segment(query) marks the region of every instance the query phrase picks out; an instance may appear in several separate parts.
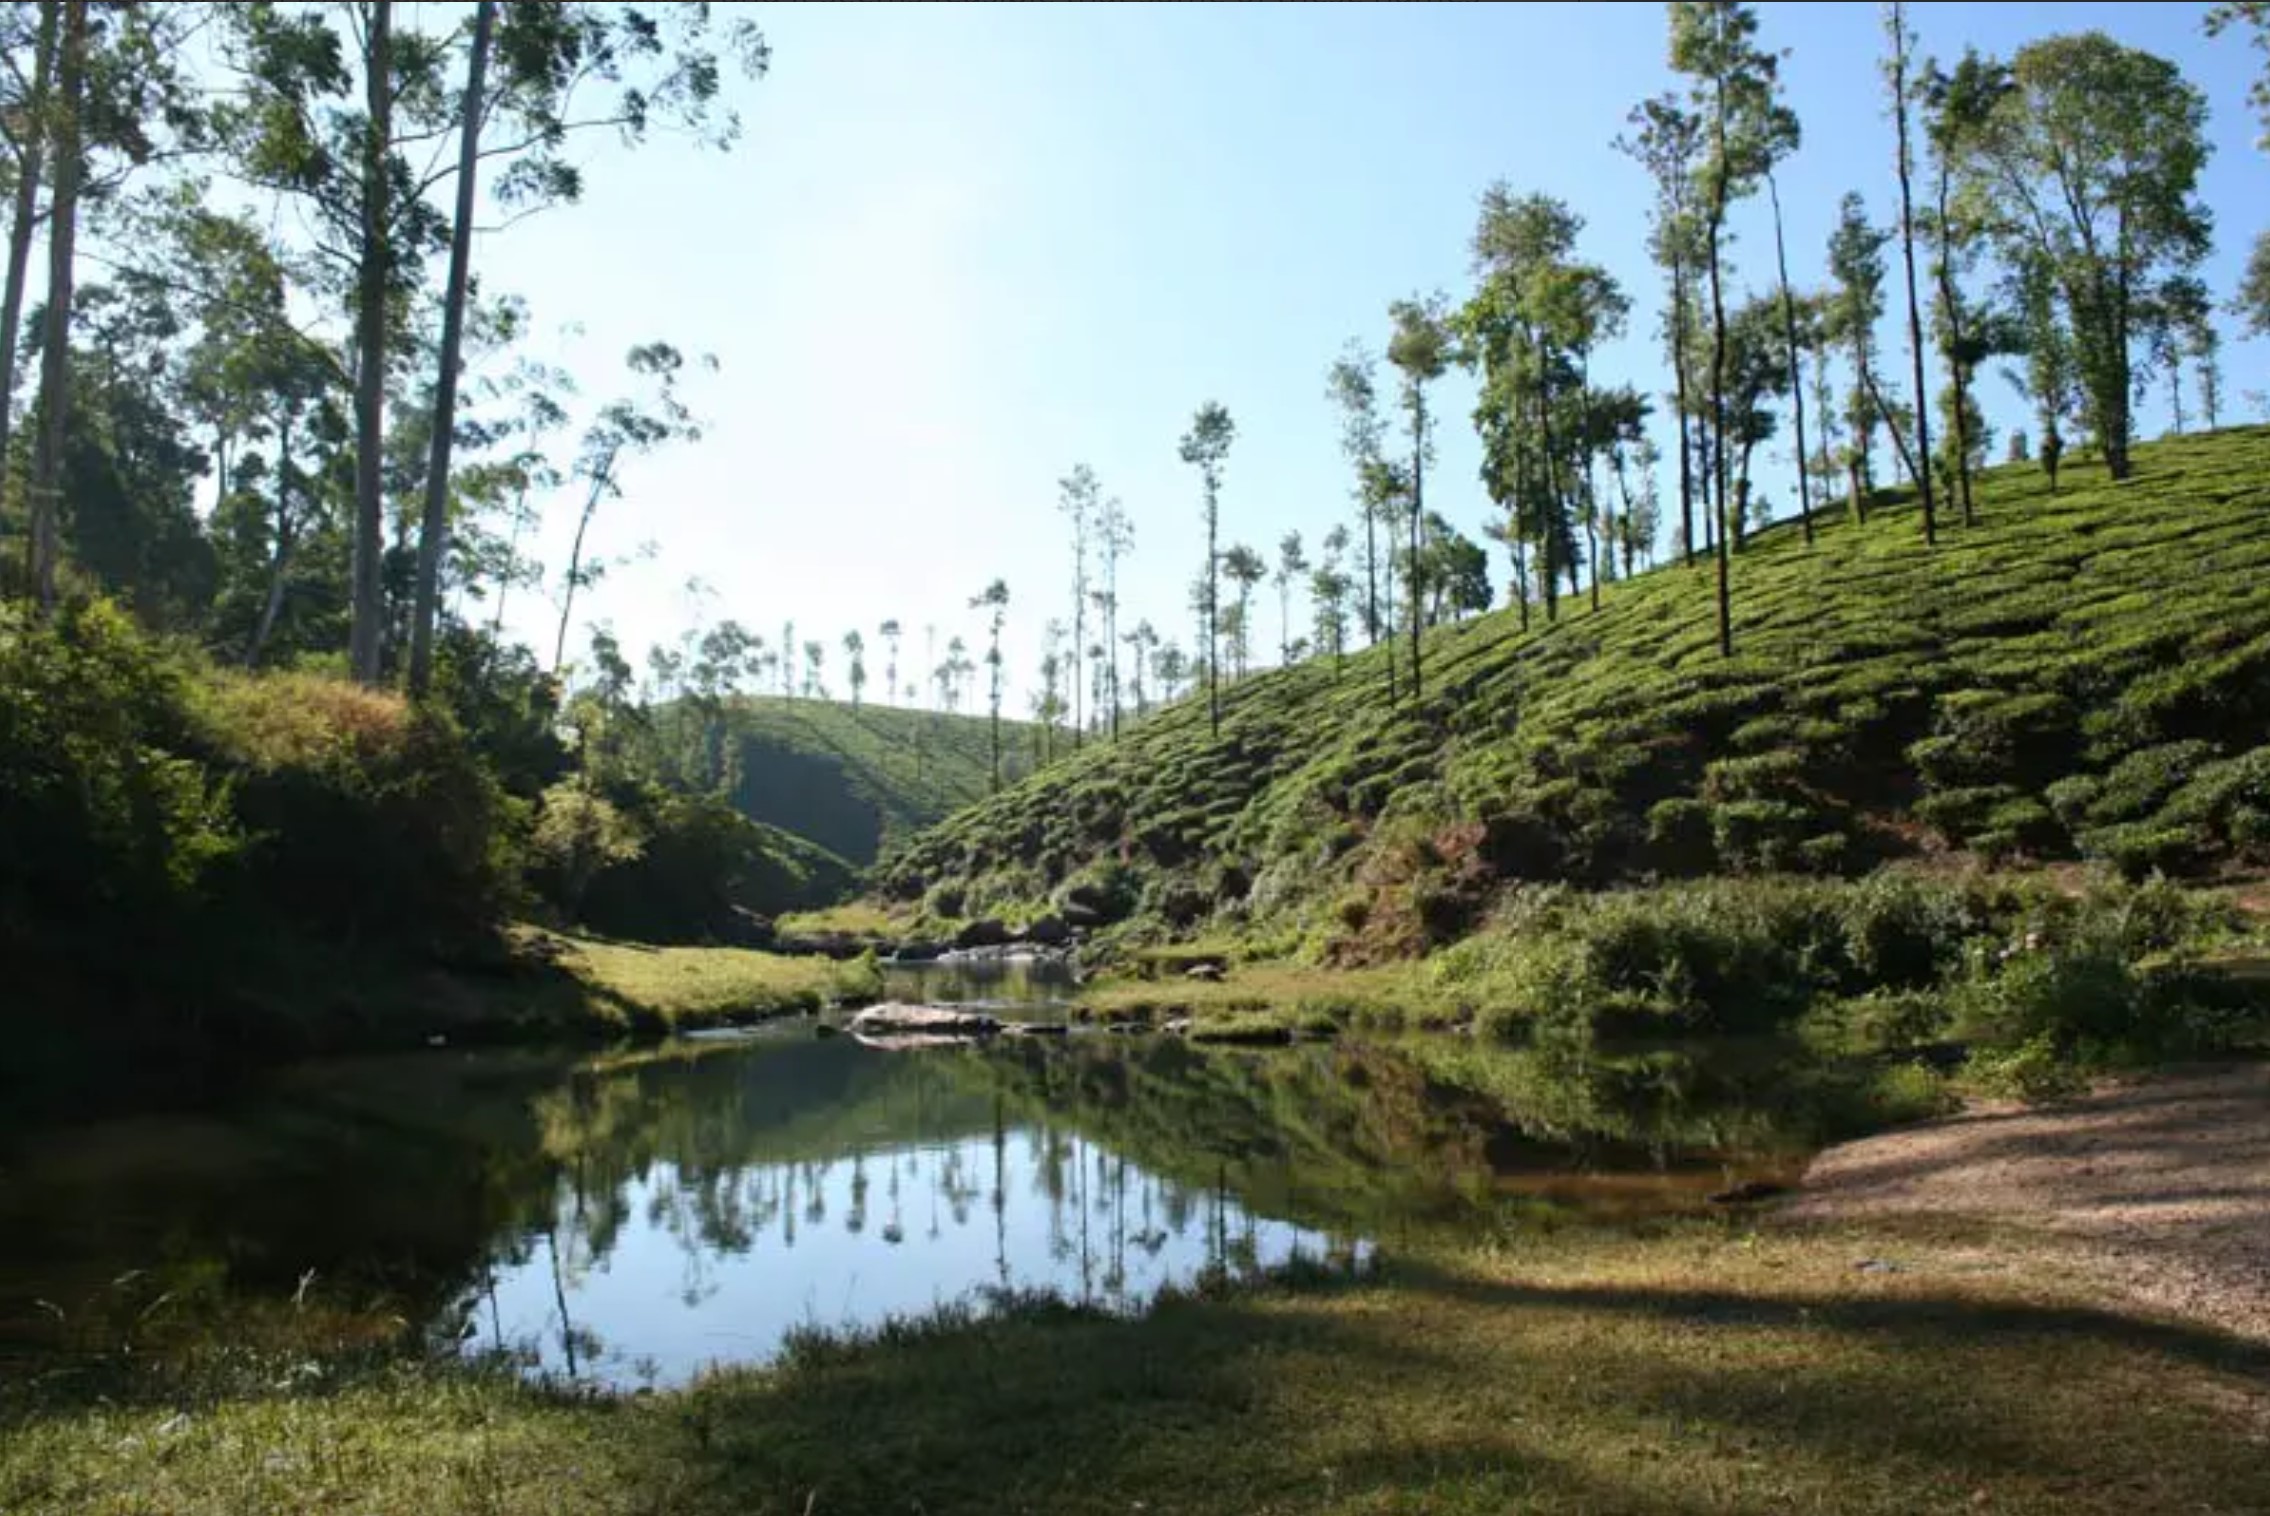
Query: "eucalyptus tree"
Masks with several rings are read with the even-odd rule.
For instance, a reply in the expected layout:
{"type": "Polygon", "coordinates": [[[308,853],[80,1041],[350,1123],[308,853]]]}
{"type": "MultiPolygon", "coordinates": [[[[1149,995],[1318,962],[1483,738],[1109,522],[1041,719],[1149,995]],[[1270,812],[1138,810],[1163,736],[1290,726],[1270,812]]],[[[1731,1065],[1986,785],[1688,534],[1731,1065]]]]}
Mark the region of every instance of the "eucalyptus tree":
{"type": "Polygon", "coordinates": [[[1190,429],[1181,439],[1178,450],[1181,461],[1199,471],[1208,553],[1202,579],[1204,590],[1203,614],[1210,731],[1218,736],[1220,719],[1218,638],[1219,626],[1219,497],[1222,471],[1236,435],[1235,423],[1224,405],[1210,400],[1197,409],[1190,429]]]}
{"type": "MultiPolygon", "coordinates": [[[[1799,309],[1800,301],[1790,283],[1781,203],[1776,179],[1770,168],[1765,177],[1773,212],[1780,303],[1789,392],[1793,405],[1801,529],[1804,542],[1810,546],[1814,538],[1810,482],[1806,465],[1808,450],[1799,309]]],[[[1793,131],[1789,151],[1795,151],[1795,116],[1788,116],[1793,131]]]]}
{"type": "Polygon", "coordinates": [[[25,31],[20,6],[7,12],[11,27],[5,43],[11,73],[22,85],[0,113],[0,128],[12,161],[13,197],[4,297],[0,299],[0,460],[8,457],[24,301],[30,258],[39,220],[38,201],[54,111],[52,97],[62,0],[40,0],[37,26],[25,31]],[[19,60],[27,45],[33,53],[28,75],[19,60]]]}
{"type": "Polygon", "coordinates": [[[851,703],[855,712],[860,706],[862,693],[867,680],[864,637],[857,629],[845,633],[842,640],[847,662],[847,678],[851,693],[851,703]]]}
{"type": "Polygon", "coordinates": [[[827,699],[823,677],[826,648],[824,643],[816,639],[807,639],[802,646],[804,675],[803,690],[806,699],[827,699]]]}
{"type": "Polygon", "coordinates": [[[884,696],[886,703],[895,703],[899,697],[898,672],[902,626],[896,618],[883,620],[878,629],[886,650],[886,662],[884,696]]]}
{"type": "MultiPolygon", "coordinates": [[[[2252,336],[2270,335],[2270,228],[2256,233],[2233,305],[2252,336]]],[[[2270,0],[2230,0],[2212,7],[2204,25],[2209,36],[2220,36],[2233,28],[2242,29],[2256,51],[2270,60],[2270,0]]],[[[2270,151],[2270,61],[2250,84],[2249,99],[2265,132],[2257,145],[2270,151]]]]}
{"type": "Polygon", "coordinates": [[[31,487],[31,554],[33,589],[42,615],[56,607],[62,472],[71,396],[69,356],[79,192],[84,170],[82,113],[86,94],[88,31],[88,0],[64,0],[56,63],[57,95],[54,111],[54,185],[50,200],[48,262],[39,392],[40,428],[35,438],[31,487]]]}
{"type": "Polygon", "coordinates": [[[1267,565],[1259,553],[1244,544],[1234,544],[1222,554],[1221,571],[1236,587],[1234,603],[1222,615],[1222,630],[1230,645],[1233,666],[1241,678],[1248,672],[1252,626],[1251,601],[1253,591],[1268,575],[1267,565]]]}
{"type": "Polygon", "coordinates": [[[1676,96],[1668,94],[1642,102],[1630,115],[1631,135],[1618,137],[1616,146],[1647,169],[1656,184],[1656,198],[1651,210],[1650,252],[1669,278],[1666,324],[1675,389],[1674,424],[1677,440],[1683,551],[1690,562],[1694,555],[1695,531],[1693,465],[1688,433],[1689,316],[1694,265],[1700,258],[1698,192],[1703,136],[1700,117],[1682,109],[1676,96]]]}
{"type": "Polygon", "coordinates": [[[988,647],[985,660],[989,673],[989,727],[991,758],[991,790],[998,793],[1001,783],[1000,715],[1004,690],[1004,671],[1001,636],[1010,594],[1004,579],[996,578],[970,603],[971,608],[987,611],[988,647]]]}
{"type": "Polygon", "coordinates": [[[1906,25],[1904,0],[1885,0],[1881,13],[1889,49],[1882,65],[1890,110],[1895,126],[1895,163],[1900,199],[1900,236],[1905,274],[1908,334],[1913,372],[1916,442],[1914,457],[1921,463],[1916,475],[1924,540],[1927,546],[1936,541],[1936,515],[1931,456],[1922,318],[1915,263],[1915,223],[1912,187],[1913,165],[1910,136],[1910,110],[1917,81],[1913,66],[1914,32],[1906,25]]]}
{"type": "Polygon", "coordinates": [[[1336,677],[1344,663],[1348,629],[1348,599],[1353,585],[1343,566],[1351,538],[1344,524],[1335,524],[1322,539],[1321,556],[1310,575],[1308,587],[1312,613],[1314,645],[1319,653],[1330,653],[1336,677]]]}
{"type": "Polygon", "coordinates": [[[1111,735],[1117,738],[1120,719],[1120,677],[1117,653],[1119,600],[1117,582],[1120,560],[1134,549],[1133,523],[1118,496],[1105,500],[1096,519],[1096,532],[1102,583],[1097,599],[1102,621],[1099,645],[1104,651],[1107,695],[1111,735]]]}
{"type": "Polygon", "coordinates": [[[1708,129],[1698,176],[1701,188],[1704,255],[1710,296],[1712,332],[1709,395],[1712,417],[1714,508],[1717,521],[1717,618],[1720,653],[1732,654],[1726,391],[1728,321],[1723,291],[1722,239],[1729,203],[1752,192],[1769,167],[1787,115],[1778,102],[1778,59],[1756,44],[1757,19],[1751,7],[1736,0],[1673,0],[1670,9],[1670,65],[1693,80],[1690,93],[1708,129]]]}
{"type": "MultiPolygon", "coordinates": [[[[1377,529],[1386,500],[1383,485],[1393,481],[1383,458],[1385,426],[1379,414],[1375,378],[1376,359],[1360,340],[1351,338],[1327,372],[1327,395],[1341,415],[1341,450],[1356,475],[1352,492],[1364,530],[1363,566],[1366,586],[1361,619],[1367,639],[1376,640],[1382,623],[1377,529]]],[[[1395,662],[1388,660],[1389,699],[1395,698],[1395,662]]]]}
{"type": "MultiPolygon", "coordinates": [[[[655,342],[632,347],[625,361],[633,374],[650,382],[650,394],[618,399],[605,406],[584,433],[572,474],[587,487],[563,581],[553,663],[555,674],[562,665],[575,596],[590,580],[584,554],[588,531],[602,501],[621,495],[621,469],[630,458],[651,452],[676,440],[699,440],[701,429],[678,392],[685,358],[668,343],[655,342]]],[[[784,633],[783,649],[793,645],[793,637],[784,633]]]]}
{"type": "Polygon", "coordinates": [[[1421,542],[1425,470],[1433,454],[1433,425],[1427,406],[1427,387],[1441,377],[1458,355],[1450,335],[1448,298],[1438,293],[1393,302],[1389,314],[1394,329],[1387,348],[1388,362],[1402,374],[1402,401],[1411,443],[1408,479],[1409,556],[1407,560],[1405,594],[1410,610],[1411,695],[1415,701],[1423,688],[1421,670],[1424,592],[1421,542]]]}
{"type": "Polygon", "coordinates": [[[1170,703],[1177,698],[1190,677],[1188,657],[1178,643],[1169,638],[1152,653],[1152,669],[1161,691],[1162,703],[1170,703]]]}
{"type": "Polygon", "coordinates": [[[2212,218],[2196,193],[2206,153],[2204,99],[2171,62],[2094,32],[2044,38],[2019,49],[2010,62],[2010,86],[1961,138],[1957,195],[1963,210],[1980,218],[2011,268],[2035,267],[2046,274],[2064,311],[2087,422],[2114,479],[2129,475],[2136,345],[2150,333],[2150,316],[2171,281],[2193,274],[2210,249],[2212,218]]]}
{"type": "Polygon", "coordinates": [[[1062,691],[1065,670],[1061,649],[1065,633],[1064,622],[1051,616],[1043,625],[1039,669],[1040,687],[1031,698],[1032,717],[1038,727],[1039,759],[1044,763],[1053,761],[1056,730],[1067,710],[1062,691]]]}
{"type": "Polygon", "coordinates": [[[1876,326],[1883,313],[1884,249],[1890,234],[1870,223],[1858,192],[1847,192],[1840,202],[1838,220],[1828,246],[1828,263],[1834,283],[1824,314],[1826,334],[1845,343],[1853,376],[1846,403],[1846,421],[1852,440],[1845,458],[1850,489],[1850,509],[1856,523],[1865,518],[1866,498],[1873,488],[1872,463],[1876,430],[1880,415],[1873,371],[1876,326]]]}
{"type": "MultiPolygon", "coordinates": [[[[415,583],[409,669],[411,690],[421,694],[428,684],[440,572],[449,530],[450,462],[455,436],[460,345],[470,274],[477,174],[484,160],[503,163],[495,194],[516,221],[543,207],[580,198],[583,169],[569,154],[581,135],[604,130],[636,145],[659,120],[679,135],[724,148],[738,138],[739,120],[717,105],[728,59],[750,78],[764,74],[770,50],[755,23],[736,11],[720,20],[707,4],[645,8],[583,4],[505,5],[477,0],[464,28],[464,83],[452,114],[460,148],[454,170],[436,166],[407,189],[417,199],[454,177],[455,207],[448,229],[449,257],[415,583]],[[492,42],[502,67],[491,77],[492,42]]],[[[448,52],[460,45],[454,33],[431,44],[448,52]]]]}
{"type": "Polygon", "coordinates": [[[1100,508],[1100,484],[1091,466],[1080,462],[1059,483],[1058,509],[1069,525],[1073,552],[1071,588],[1072,609],[1072,731],[1075,750],[1080,746],[1084,729],[1082,688],[1085,682],[1086,611],[1089,598],[1090,541],[1100,508]]]}
{"type": "Polygon", "coordinates": [[[1971,270],[1985,241],[1985,226],[1973,207],[1958,202],[1953,191],[1966,136],[1980,129],[2012,84],[2008,69],[1968,49],[1951,72],[1928,66],[1919,84],[1926,140],[1932,152],[1934,208],[1926,223],[1933,241],[1934,325],[1953,395],[1945,407],[1953,437],[1951,469],[1965,525],[1976,522],[1971,460],[1985,448],[1971,438],[1973,376],[1996,345],[1997,326],[1984,311],[1974,313],[1963,295],[1962,278],[1971,270]]]}
{"type": "Polygon", "coordinates": [[[1146,673],[1152,655],[1159,643],[1159,636],[1146,618],[1121,637],[1129,651],[1129,674],[1137,717],[1148,714],[1150,704],[1146,673]]]}
{"type": "Polygon", "coordinates": [[[1301,533],[1296,530],[1287,533],[1280,540],[1277,564],[1273,577],[1280,601],[1280,663],[1289,666],[1292,661],[1291,652],[1293,640],[1290,615],[1290,601],[1293,586],[1309,573],[1311,565],[1307,557],[1301,533]]]}

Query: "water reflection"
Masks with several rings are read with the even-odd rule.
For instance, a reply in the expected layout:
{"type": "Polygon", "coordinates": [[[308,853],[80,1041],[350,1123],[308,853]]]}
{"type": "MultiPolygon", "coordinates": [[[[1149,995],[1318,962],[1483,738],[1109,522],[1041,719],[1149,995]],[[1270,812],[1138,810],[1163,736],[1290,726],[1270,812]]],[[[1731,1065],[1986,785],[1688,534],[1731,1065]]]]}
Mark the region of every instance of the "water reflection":
{"type": "Polygon", "coordinates": [[[1057,958],[1013,956],[970,960],[954,959],[902,964],[888,961],[883,966],[885,999],[919,1003],[968,1006],[999,1012],[1059,1012],[1068,1008],[1075,985],[1070,967],[1057,958]]]}
{"type": "Polygon", "coordinates": [[[55,1303],[79,1332],[110,1317],[137,1352],[163,1351],[166,1332],[234,1332],[245,1311],[292,1306],[308,1290],[331,1311],[419,1324],[433,1339],[515,1356],[535,1370],[616,1384],[678,1381],[710,1361],[763,1360],[797,1327],[865,1325],[985,1291],[1046,1289],[1108,1308],[1138,1305],[1165,1284],[1280,1265],[1298,1256],[1342,1265],[1442,1233],[1520,1225],[1541,1213],[1615,1216],[1684,1208],[1818,1136],[1820,1076],[1792,1068],[1785,1051],[1670,1050],[1566,1059],[1446,1039],[1237,1051],[1096,1034],[893,1055],[789,1023],[749,1037],[594,1058],[524,1052],[456,1053],[307,1065],[232,1108],[49,1130],[0,1153],[0,1356],[56,1347],[55,1303]]]}

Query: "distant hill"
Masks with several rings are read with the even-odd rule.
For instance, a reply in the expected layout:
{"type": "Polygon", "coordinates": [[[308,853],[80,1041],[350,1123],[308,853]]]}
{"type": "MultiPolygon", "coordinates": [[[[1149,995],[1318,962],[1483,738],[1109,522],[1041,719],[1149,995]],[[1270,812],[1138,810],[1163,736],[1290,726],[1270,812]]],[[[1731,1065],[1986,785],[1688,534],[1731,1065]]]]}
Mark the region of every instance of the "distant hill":
{"type": "Polygon", "coordinates": [[[1938,547],[1925,548],[1911,499],[1887,500],[1857,526],[1832,504],[1811,547],[1789,523],[1755,534],[1733,562],[1735,657],[1717,651],[1709,564],[1668,566],[1605,589],[1599,609],[1565,598],[1556,625],[1503,610],[1429,634],[1423,701],[1387,698],[1385,649],[1254,676],[1226,691],[1220,735],[1210,735],[1203,700],[1187,700],[959,815],[895,854],[879,883],[888,896],[929,900],[938,914],[1018,914],[1082,876],[1171,925],[1250,923],[1349,956],[1408,951],[1463,934],[1516,879],[1594,884],[1713,872],[1854,872],[1898,856],[1954,848],[1993,859],[2099,858],[2132,874],[2270,863],[2270,427],[2177,438],[2137,448],[2135,478],[2112,484],[2100,466],[2069,464],[2056,495],[2030,464],[1983,476],[1974,527],[1943,506],[1938,547]]]}
{"type": "MultiPolygon", "coordinates": [[[[888,848],[991,793],[990,725],[984,717],[815,700],[756,697],[736,699],[728,708],[727,725],[738,774],[731,800],[754,820],[802,837],[857,865],[871,864],[888,848]]],[[[1037,727],[1004,719],[1001,725],[1003,783],[1014,783],[1034,770],[1037,727]]]]}

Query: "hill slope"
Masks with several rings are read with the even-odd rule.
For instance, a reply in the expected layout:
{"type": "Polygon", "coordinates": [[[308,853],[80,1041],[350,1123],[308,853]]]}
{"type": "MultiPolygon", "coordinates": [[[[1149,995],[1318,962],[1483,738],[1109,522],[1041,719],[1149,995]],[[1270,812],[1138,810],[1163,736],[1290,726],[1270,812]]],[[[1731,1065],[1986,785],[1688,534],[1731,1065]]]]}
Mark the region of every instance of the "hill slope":
{"type": "MultiPolygon", "coordinates": [[[[736,699],[727,710],[728,735],[739,765],[732,801],[746,816],[811,841],[854,864],[870,864],[894,844],[991,793],[990,723],[984,718],[869,705],[858,707],[827,701],[757,697],[736,699]]],[[[1004,784],[1031,772],[1036,728],[1006,720],[1000,725],[1004,784]]]]}
{"type": "Polygon", "coordinates": [[[1266,928],[1348,959],[1412,950],[1460,934],[1511,879],[1588,882],[1720,871],[1852,871],[1888,857],[1958,844],[1992,855],[2103,856],[2134,872],[2270,857],[2270,429],[2252,427],[2139,448],[2136,477],[2114,486],[2099,467],[2068,467],[2055,497],[2029,465],[1986,475],[1975,528],[1949,521],[1931,552],[1905,499],[1850,525],[1839,506],[1808,549],[1792,524],[1755,535],[1734,563],[1735,658],[1717,653],[1708,566],[1668,568],[1607,589],[1597,614],[1578,601],[1526,634],[1508,610],[1429,634],[1422,703],[1386,701],[1384,651],[1257,676],[1226,693],[1220,737],[1210,737],[1202,701],[1187,701],[953,819],[900,852],[881,878],[885,892],[950,914],[1019,913],[1078,875],[1177,927],[1213,916],[1266,928]]]}

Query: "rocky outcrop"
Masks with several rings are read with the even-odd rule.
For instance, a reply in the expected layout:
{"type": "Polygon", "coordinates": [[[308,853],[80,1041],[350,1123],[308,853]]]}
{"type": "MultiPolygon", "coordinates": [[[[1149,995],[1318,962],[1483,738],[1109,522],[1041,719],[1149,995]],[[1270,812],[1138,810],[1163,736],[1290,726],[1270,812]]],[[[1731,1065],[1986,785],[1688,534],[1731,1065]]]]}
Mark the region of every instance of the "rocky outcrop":
{"type": "Polygon", "coordinates": [[[866,1008],[850,1018],[847,1029],[863,1039],[914,1036],[966,1039],[993,1035],[1001,1030],[1001,1022],[990,1015],[957,1007],[888,1002],[866,1008]]]}

